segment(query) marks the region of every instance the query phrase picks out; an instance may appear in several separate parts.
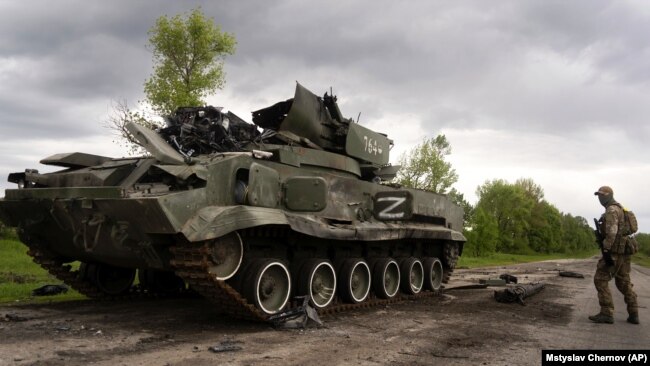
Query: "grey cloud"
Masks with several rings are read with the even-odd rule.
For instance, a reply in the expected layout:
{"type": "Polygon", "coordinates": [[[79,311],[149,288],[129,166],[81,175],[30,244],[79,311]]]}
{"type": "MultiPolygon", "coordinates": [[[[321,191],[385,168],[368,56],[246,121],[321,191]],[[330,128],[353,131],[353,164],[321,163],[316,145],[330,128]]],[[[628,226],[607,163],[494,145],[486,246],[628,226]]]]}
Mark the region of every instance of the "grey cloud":
{"type": "Polygon", "coordinates": [[[576,58],[588,54],[592,57],[595,66],[617,78],[622,82],[643,83],[647,84],[650,79],[650,66],[641,55],[647,55],[650,50],[650,39],[646,36],[650,30],[648,19],[650,12],[646,3],[600,1],[572,1],[516,2],[518,16],[512,18],[512,30],[523,35],[522,41],[530,44],[551,49],[576,58]]]}

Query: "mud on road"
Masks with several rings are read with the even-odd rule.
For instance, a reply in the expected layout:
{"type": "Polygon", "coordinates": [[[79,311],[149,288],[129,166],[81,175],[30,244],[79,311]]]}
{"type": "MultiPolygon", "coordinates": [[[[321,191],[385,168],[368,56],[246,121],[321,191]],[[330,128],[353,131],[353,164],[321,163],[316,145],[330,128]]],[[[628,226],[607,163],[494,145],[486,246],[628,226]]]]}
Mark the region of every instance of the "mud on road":
{"type": "Polygon", "coordinates": [[[324,327],[301,330],[276,330],[265,324],[239,321],[219,314],[204,299],[147,300],[111,302],[82,301],[39,305],[0,306],[0,342],[0,365],[228,365],[293,365],[316,364],[341,365],[414,365],[528,365],[541,363],[541,349],[578,348],[646,348],[650,341],[648,328],[643,322],[650,318],[646,306],[649,296],[650,270],[635,268],[633,278],[642,308],[640,327],[625,323],[625,307],[619,304],[621,296],[612,286],[617,304],[616,324],[610,326],[591,324],[585,316],[598,310],[592,279],[595,263],[593,259],[550,261],[522,265],[457,271],[449,288],[508,273],[519,277],[520,282],[544,281],[547,285],[542,292],[526,300],[526,305],[497,303],[493,297],[494,288],[465,290],[449,289],[441,296],[323,317],[324,327]],[[222,344],[234,345],[235,351],[219,353],[210,352],[209,347],[222,344]],[[560,269],[584,273],[585,279],[558,277],[560,269]],[[616,341],[602,343],[603,326],[616,341]]]}

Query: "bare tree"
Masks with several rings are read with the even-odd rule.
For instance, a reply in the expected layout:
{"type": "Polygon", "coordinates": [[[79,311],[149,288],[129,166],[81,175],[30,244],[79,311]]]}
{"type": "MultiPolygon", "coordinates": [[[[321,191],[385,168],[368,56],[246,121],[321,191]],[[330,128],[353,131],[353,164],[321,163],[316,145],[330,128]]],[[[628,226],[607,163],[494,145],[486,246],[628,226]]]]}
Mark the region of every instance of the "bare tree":
{"type": "Polygon", "coordinates": [[[103,126],[113,131],[116,138],[113,142],[126,148],[131,155],[142,155],[147,153],[126,128],[126,126],[130,121],[152,129],[162,127],[161,123],[147,117],[145,112],[134,111],[130,109],[126,100],[120,100],[112,102],[112,112],[103,126]]]}

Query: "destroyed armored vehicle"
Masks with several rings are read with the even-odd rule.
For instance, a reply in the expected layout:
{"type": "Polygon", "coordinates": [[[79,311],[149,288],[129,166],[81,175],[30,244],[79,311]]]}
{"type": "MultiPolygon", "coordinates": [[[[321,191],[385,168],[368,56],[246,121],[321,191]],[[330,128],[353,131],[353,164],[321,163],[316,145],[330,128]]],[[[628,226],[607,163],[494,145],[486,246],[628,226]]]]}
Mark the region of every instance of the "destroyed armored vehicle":
{"type": "Polygon", "coordinates": [[[142,157],[116,159],[82,153],[57,154],[40,161],[63,169],[44,175],[35,170],[10,174],[9,181],[18,184],[18,189],[8,189],[0,203],[0,218],[7,224],[15,227],[36,262],[76,290],[92,298],[185,293],[189,288],[211,300],[220,310],[237,317],[262,320],[296,306],[295,296],[309,295],[311,305],[320,312],[332,312],[436,293],[451,274],[465,241],[462,232],[463,211],[446,196],[419,190],[402,188],[390,182],[399,168],[388,164],[392,140],[343,116],[332,93],[318,97],[297,83],[295,97],[252,113],[254,125],[214,107],[182,108],[157,132],[132,123],[127,128],[151,155],[142,157]]]}

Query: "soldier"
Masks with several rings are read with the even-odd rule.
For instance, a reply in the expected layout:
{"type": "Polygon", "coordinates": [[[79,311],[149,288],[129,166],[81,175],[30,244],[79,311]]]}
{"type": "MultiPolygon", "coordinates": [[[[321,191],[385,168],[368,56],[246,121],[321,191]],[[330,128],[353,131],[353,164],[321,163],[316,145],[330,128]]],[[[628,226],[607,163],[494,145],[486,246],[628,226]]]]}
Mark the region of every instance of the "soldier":
{"type": "Polygon", "coordinates": [[[614,306],[608,283],[614,277],[616,287],[624,296],[624,300],[627,305],[628,316],[627,322],[639,325],[637,298],[630,279],[631,256],[625,254],[626,239],[620,235],[620,231],[624,224],[624,214],[622,206],[614,200],[613,191],[609,186],[602,186],[594,193],[607,211],[601,216],[599,229],[603,237],[603,255],[597,264],[597,268],[594,277],[594,283],[598,294],[598,298],[601,309],[600,313],[588,318],[595,323],[604,323],[613,324],[614,306]]]}

